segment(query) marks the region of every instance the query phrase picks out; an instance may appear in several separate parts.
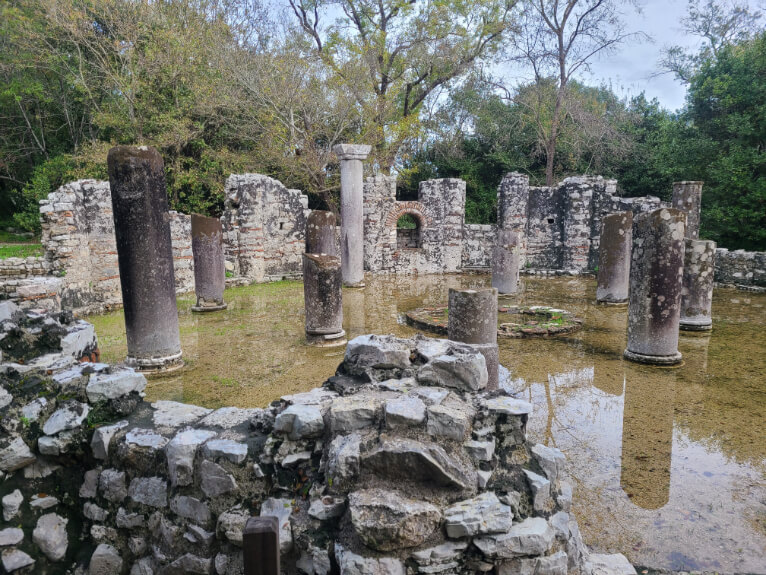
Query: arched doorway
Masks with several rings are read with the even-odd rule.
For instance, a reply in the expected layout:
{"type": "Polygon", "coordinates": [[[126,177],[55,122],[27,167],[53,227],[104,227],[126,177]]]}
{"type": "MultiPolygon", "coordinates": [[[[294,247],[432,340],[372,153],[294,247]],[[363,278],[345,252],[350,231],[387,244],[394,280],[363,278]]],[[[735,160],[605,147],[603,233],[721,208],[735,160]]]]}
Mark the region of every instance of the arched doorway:
{"type": "Polygon", "coordinates": [[[416,249],[421,247],[421,239],[420,235],[421,227],[420,219],[411,213],[404,213],[397,219],[396,226],[397,249],[416,249]]]}

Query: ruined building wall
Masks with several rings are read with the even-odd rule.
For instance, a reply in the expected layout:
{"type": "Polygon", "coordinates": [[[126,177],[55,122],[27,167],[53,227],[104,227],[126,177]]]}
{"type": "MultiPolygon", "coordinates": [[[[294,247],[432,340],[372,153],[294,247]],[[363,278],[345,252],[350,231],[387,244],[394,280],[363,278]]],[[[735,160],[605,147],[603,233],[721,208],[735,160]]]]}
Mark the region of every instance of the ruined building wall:
{"type": "Polygon", "coordinates": [[[302,254],[304,250],[306,221],[308,214],[308,197],[297,190],[288,189],[279,181],[261,174],[230,175],[225,186],[226,208],[222,218],[225,256],[227,260],[234,263],[234,274],[255,282],[277,280],[287,277],[300,277],[302,270],[302,254]]]}

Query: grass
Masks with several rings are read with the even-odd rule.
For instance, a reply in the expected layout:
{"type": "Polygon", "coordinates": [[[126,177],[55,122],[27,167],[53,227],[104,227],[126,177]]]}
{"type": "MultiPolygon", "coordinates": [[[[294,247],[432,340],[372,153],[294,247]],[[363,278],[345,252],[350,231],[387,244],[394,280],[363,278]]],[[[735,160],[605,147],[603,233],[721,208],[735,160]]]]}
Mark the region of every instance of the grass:
{"type": "Polygon", "coordinates": [[[35,240],[37,238],[32,238],[25,236],[9,232],[5,228],[0,228],[0,243],[28,243],[35,240]]]}
{"type": "Polygon", "coordinates": [[[43,249],[41,244],[11,244],[9,245],[0,245],[0,259],[6,259],[14,257],[25,258],[31,256],[43,256],[43,249]]]}

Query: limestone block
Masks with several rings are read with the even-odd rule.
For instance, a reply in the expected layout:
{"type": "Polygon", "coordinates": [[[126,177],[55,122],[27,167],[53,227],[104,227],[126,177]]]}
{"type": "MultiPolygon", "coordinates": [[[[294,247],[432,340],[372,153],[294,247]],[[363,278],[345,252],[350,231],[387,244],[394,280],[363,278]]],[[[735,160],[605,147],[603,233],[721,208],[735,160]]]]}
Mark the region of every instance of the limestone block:
{"type": "Polygon", "coordinates": [[[511,508],[501,503],[493,492],[487,492],[471,499],[460,502],[451,506],[444,511],[445,529],[448,537],[459,538],[483,534],[507,532],[511,529],[512,515],[511,508]]]}

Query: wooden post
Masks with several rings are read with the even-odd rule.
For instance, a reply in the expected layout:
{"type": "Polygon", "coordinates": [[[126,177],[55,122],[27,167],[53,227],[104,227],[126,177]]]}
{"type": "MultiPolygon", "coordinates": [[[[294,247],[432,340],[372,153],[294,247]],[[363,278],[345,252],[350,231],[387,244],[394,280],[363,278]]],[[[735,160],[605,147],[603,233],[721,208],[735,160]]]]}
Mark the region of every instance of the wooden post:
{"type": "Polygon", "coordinates": [[[273,516],[249,517],[244,530],[243,536],[244,575],[279,575],[280,571],[279,524],[278,518],[273,516]]]}

